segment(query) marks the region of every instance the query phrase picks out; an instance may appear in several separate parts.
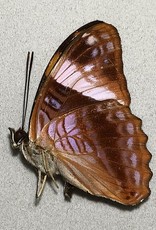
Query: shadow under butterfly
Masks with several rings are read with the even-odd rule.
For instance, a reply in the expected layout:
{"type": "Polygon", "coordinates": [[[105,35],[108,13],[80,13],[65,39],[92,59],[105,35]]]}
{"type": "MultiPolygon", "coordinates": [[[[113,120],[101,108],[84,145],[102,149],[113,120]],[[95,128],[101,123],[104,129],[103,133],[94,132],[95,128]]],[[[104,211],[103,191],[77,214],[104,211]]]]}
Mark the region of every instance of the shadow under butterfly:
{"type": "Polygon", "coordinates": [[[130,103],[130,98],[125,77],[123,73],[122,52],[119,34],[114,26],[100,21],[94,21],[80,28],[73,33],[63,42],[50,61],[45,71],[39,86],[34,102],[30,118],[28,134],[24,129],[24,126],[26,114],[31,70],[33,59],[33,53],[30,60],[28,53],[27,67],[23,108],[23,114],[22,127],[16,131],[10,127],[11,144],[13,148],[20,149],[28,162],[38,169],[37,197],[41,197],[47,177],[51,177],[56,186],[58,185],[53,177],[57,174],[62,175],[65,181],[64,196],[70,199],[72,190],[74,186],[93,195],[107,198],[125,205],[135,205],[139,203],[150,195],[149,183],[152,173],[149,167],[149,163],[151,156],[146,147],[147,137],[141,129],[141,120],[132,114],[129,107],[130,103]]]}

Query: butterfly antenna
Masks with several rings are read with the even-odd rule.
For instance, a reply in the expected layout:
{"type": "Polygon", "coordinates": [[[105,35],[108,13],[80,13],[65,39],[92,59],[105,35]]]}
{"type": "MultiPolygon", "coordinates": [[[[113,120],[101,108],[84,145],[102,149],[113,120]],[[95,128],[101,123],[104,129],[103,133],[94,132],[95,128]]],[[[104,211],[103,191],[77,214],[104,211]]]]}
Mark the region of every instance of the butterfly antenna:
{"type": "Polygon", "coordinates": [[[33,58],[34,52],[31,53],[31,58],[30,56],[30,52],[28,52],[27,57],[26,66],[26,70],[25,85],[24,91],[23,106],[22,122],[22,129],[24,129],[25,122],[27,109],[28,101],[29,89],[30,79],[32,67],[33,62],[33,58]]]}

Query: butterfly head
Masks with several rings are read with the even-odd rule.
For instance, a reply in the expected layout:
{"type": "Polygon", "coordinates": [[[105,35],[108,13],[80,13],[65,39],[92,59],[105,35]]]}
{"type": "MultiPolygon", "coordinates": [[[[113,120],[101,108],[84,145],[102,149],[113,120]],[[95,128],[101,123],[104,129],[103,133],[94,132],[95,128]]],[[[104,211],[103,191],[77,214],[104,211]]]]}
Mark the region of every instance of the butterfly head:
{"type": "Polygon", "coordinates": [[[13,128],[9,128],[10,132],[10,135],[11,145],[13,149],[19,149],[23,141],[28,141],[28,134],[21,128],[19,128],[19,129],[15,131],[13,128]]]}

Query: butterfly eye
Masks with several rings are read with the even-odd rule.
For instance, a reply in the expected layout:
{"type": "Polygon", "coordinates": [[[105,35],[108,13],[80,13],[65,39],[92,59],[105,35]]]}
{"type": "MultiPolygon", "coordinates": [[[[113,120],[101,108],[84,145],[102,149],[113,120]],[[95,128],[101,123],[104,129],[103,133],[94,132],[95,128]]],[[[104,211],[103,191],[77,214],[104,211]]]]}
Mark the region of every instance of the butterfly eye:
{"type": "Polygon", "coordinates": [[[10,128],[9,127],[11,138],[11,143],[13,148],[19,148],[19,146],[23,143],[21,142],[28,139],[28,136],[26,132],[20,128],[16,131],[14,129],[10,128]]]}

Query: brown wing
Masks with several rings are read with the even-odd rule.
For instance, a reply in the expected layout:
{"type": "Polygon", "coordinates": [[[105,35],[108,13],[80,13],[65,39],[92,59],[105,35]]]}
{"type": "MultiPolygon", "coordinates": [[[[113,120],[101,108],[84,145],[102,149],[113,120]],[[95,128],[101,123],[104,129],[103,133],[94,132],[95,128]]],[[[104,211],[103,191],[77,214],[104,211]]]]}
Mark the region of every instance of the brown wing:
{"type": "Polygon", "coordinates": [[[122,61],[121,52],[122,54],[119,35],[116,29],[111,25],[99,21],[95,21],[82,27],[68,37],[55,54],[49,63],[40,84],[36,97],[30,121],[29,138],[33,141],[38,137],[43,127],[57,115],[66,113],[74,109],[108,99],[116,99],[122,104],[129,105],[130,100],[123,71],[122,61]]]}
{"type": "Polygon", "coordinates": [[[50,150],[57,159],[57,164],[61,175],[65,177],[66,180],[75,186],[94,195],[108,198],[126,205],[133,205],[138,203],[147,197],[150,193],[149,186],[149,181],[151,177],[151,172],[148,165],[151,156],[146,147],[147,138],[141,129],[141,120],[133,115],[128,107],[121,105],[116,100],[107,100],[104,102],[99,102],[93,105],[83,107],[61,116],[55,119],[45,126],[37,143],[44,148],[50,150]]]}

